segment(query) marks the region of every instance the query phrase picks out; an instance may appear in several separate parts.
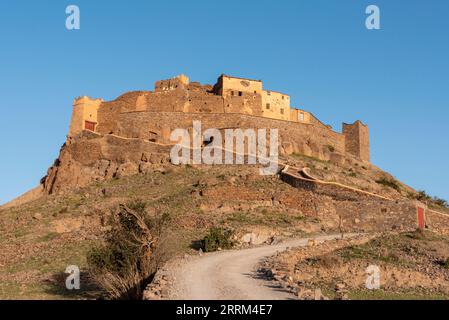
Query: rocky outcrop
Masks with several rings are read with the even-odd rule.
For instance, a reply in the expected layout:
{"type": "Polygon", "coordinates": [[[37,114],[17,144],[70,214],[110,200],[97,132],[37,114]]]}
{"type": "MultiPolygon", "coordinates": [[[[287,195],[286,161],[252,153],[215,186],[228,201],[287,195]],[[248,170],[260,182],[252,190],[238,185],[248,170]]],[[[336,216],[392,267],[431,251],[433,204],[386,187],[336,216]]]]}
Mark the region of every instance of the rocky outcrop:
{"type": "Polygon", "coordinates": [[[139,139],[122,138],[112,135],[100,135],[92,132],[84,131],[79,135],[69,139],[61,149],[60,154],[53,166],[49,168],[47,176],[42,179],[42,184],[44,192],[48,194],[56,193],[68,190],[77,187],[83,187],[93,182],[122,177],[148,171],[154,166],[163,164],[168,162],[169,146],[160,145],[139,139]]]}

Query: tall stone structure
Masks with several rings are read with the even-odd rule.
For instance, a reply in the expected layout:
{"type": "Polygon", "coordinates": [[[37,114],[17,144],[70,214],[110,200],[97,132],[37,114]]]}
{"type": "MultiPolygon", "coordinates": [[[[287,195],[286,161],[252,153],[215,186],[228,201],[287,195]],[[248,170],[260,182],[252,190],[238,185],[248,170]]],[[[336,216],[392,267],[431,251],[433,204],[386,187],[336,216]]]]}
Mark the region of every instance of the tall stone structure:
{"type": "Polygon", "coordinates": [[[353,124],[343,124],[343,133],[345,137],[345,149],[346,153],[350,154],[364,161],[369,162],[370,160],[369,130],[367,125],[363,124],[361,121],[357,121],[353,124]]]}

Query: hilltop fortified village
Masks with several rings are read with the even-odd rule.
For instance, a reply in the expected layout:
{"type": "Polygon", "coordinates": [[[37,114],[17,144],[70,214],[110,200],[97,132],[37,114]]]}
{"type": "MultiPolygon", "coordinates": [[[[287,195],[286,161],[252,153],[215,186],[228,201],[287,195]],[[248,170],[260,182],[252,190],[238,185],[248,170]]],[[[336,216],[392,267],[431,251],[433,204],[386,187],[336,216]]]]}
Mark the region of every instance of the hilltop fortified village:
{"type": "Polygon", "coordinates": [[[112,134],[129,138],[139,138],[155,142],[170,143],[170,132],[176,128],[191,128],[193,120],[202,120],[202,126],[221,129],[230,128],[278,128],[281,136],[281,153],[289,154],[295,152],[327,160],[331,158],[348,155],[369,162],[370,158],[368,127],[359,121],[352,124],[343,124],[343,133],[338,133],[322,123],[309,112],[290,107],[290,95],[264,89],[261,81],[221,75],[214,86],[202,85],[197,82],[190,82],[188,77],[181,75],[174,78],[156,82],[154,92],[130,92],[109,103],[99,99],[93,99],[84,96],[75,100],[69,135],[74,136],[84,130],[88,130],[103,134],[112,134]]]}
{"type": "Polygon", "coordinates": [[[261,81],[221,75],[215,85],[202,85],[197,82],[190,82],[188,77],[181,75],[171,79],[156,81],[155,91],[136,91],[126,93],[114,100],[109,102],[85,96],[75,99],[68,138],[57,161],[49,170],[42,183],[46,192],[51,193],[75,186],[83,186],[93,181],[97,181],[125,174],[144,172],[146,163],[163,163],[169,161],[170,149],[176,142],[170,140],[171,132],[176,129],[187,129],[191,134],[193,121],[201,121],[202,130],[213,128],[222,131],[229,129],[278,129],[280,156],[286,156],[295,153],[339,164],[353,161],[370,162],[369,137],[368,127],[359,121],[352,124],[343,124],[342,134],[321,122],[309,112],[291,107],[289,95],[264,89],[261,81]]]}

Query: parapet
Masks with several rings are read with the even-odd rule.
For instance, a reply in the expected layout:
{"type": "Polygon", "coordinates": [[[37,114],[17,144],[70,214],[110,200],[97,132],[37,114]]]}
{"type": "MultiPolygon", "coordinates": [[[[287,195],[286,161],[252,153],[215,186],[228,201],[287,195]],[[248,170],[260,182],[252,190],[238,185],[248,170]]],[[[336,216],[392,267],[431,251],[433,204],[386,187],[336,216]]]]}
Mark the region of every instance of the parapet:
{"type": "Polygon", "coordinates": [[[178,89],[179,88],[184,88],[189,85],[190,81],[188,77],[183,74],[182,74],[170,79],[157,81],[155,84],[155,90],[156,92],[160,92],[178,89]]]}
{"type": "Polygon", "coordinates": [[[75,98],[73,104],[74,106],[82,104],[100,104],[105,101],[104,100],[100,98],[95,99],[88,96],[82,96],[75,98]]]}

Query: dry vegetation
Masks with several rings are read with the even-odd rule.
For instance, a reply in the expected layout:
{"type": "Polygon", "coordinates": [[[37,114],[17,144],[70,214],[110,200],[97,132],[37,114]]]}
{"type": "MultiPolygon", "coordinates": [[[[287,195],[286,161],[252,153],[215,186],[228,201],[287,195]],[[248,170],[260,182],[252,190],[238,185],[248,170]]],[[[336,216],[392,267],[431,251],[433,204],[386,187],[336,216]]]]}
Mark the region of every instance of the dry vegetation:
{"type": "MultiPolygon", "coordinates": [[[[214,225],[232,230],[238,235],[261,228],[277,234],[293,235],[320,229],[321,225],[306,204],[301,208],[292,210],[282,203],[285,196],[297,195],[299,191],[281,182],[275,177],[264,177],[254,174],[259,169],[248,167],[219,167],[200,169],[188,166],[184,167],[167,166],[150,173],[120,178],[92,185],[69,194],[47,196],[32,202],[0,211],[0,297],[4,299],[87,299],[105,297],[104,284],[100,279],[93,279],[89,271],[87,258],[92,249],[103,243],[107,244],[111,229],[111,219],[121,205],[133,203],[139,200],[145,204],[145,214],[151,219],[163,213],[171,220],[165,231],[164,252],[168,256],[193,250],[214,225]],[[69,291],[65,289],[65,270],[68,265],[78,265],[81,270],[81,291],[69,291]]],[[[146,275],[152,272],[150,268],[146,275]]]]}
{"type": "MultiPolygon", "coordinates": [[[[135,298],[140,296],[142,289],[150,280],[159,262],[171,256],[195,250],[204,245],[208,235],[213,248],[223,246],[219,233],[211,234],[216,226],[232,233],[232,244],[243,245],[240,240],[243,234],[253,233],[284,237],[335,231],[339,230],[338,216],[332,213],[332,198],[317,195],[310,191],[295,189],[274,176],[268,177],[258,175],[258,168],[249,166],[183,167],[157,165],[147,173],[99,182],[66,194],[46,196],[32,202],[0,211],[0,299],[93,299],[102,297],[123,298],[135,298]],[[122,260],[110,255],[114,248],[120,252],[124,249],[131,253],[138,253],[140,258],[145,257],[147,236],[155,237],[159,244],[149,251],[152,255],[138,261],[122,260]],[[131,232],[137,237],[125,248],[117,244],[129,235],[116,218],[121,215],[134,214],[138,228],[131,232]],[[68,265],[78,265],[81,270],[81,291],[68,291],[65,287],[65,270],[68,265]],[[159,229],[154,229],[151,222],[163,216],[168,221],[162,235],[159,229]],[[163,251],[157,252],[160,243],[163,243],[163,251]],[[112,262],[106,269],[107,261],[112,262]],[[125,261],[118,269],[113,269],[125,261]]],[[[292,165],[310,167],[315,175],[326,180],[344,183],[399,198],[415,191],[398,182],[398,188],[376,182],[383,178],[392,181],[392,177],[376,168],[358,164],[351,166],[340,166],[308,157],[298,155],[289,159],[292,165]]]]}

